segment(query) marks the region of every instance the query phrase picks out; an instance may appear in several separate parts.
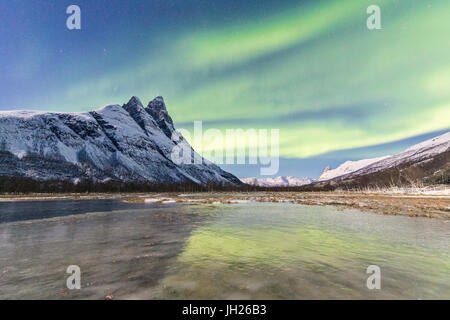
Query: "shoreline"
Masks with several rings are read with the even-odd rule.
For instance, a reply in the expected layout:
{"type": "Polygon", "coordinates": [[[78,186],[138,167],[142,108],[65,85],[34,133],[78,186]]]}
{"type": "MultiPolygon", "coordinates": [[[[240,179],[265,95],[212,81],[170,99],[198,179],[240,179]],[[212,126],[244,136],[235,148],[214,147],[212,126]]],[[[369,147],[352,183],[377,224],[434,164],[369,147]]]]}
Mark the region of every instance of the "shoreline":
{"type": "Polygon", "coordinates": [[[175,203],[221,205],[226,204],[269,202],[274,203],[290,203],[306,205],[331,205],[344,208],[351,208],[386,215],[400,215],[412,217],[423,217],[440,219],[450,221],[450,196],[446,194],[420,194],[398,193],[350,191],[314,192],[266,192],[227,192],[193,193],[166,192],[156,193],[120,193],[114,194],[110,193],[92,194],[38,194],[16,195],[0,195],[0,202],[37,201],[82,200],[120,200],[131,203],[145,203],[164,204],[175,203]]]}

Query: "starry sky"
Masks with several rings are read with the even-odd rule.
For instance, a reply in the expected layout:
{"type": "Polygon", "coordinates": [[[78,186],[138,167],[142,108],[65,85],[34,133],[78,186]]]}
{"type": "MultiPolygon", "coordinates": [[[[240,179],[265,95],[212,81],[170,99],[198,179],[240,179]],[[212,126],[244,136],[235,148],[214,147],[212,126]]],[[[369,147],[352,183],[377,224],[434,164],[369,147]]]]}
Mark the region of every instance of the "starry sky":
{"type": "MultiPolygon", "coordinates": [[[[146,102],[158,95],[163,95],[177,128],[191,128],[194,120],[202,120],[204,129],[253,128],[280,129],[280,147],[281,165],[279,174],[318,177],[326,164],[335,167],[344,161],[396,153],[412,144],[450,129],[450,1],[376,0],[305,1],[277,0],[94,0],[9,0],[0,2],[0,110],[31,109],[74,112],[91,110],[109,104],[123,104],[134,94],[146,102]],[[366,26],[367,6],[377,4],[381,9],[382,30],[369,31],[366,26]],[[81,7],[81,30],[67,30],[66,25],[66,9],[71,3],[81,7]]],[[[224,166],[240,177],[259,175],[255,166],[224,166]]]]}

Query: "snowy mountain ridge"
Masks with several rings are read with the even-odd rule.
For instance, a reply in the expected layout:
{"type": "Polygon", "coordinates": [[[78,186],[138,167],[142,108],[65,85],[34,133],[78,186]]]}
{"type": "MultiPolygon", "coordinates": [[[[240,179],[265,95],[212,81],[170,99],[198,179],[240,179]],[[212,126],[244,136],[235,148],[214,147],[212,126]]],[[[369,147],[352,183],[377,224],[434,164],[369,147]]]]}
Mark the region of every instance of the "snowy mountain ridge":
{"type": "Polygon", "coordinates": [[[74,179],[84,178],[99,181],[112,180],[159,183],[176,183],[185,182],[204,183],[211,182],[241,184],[240,180],[206,160],[199,164],[175,164],[171,159],[171,153],[175,146],[184,146],[183,150],[190,150],[193,157],[196,153],[183,137],[178,141],[172,141],[172,135],[175,131],[172,120],[168,113],[162,97],[157,97],[144,107],[138,97],[133,97],[124,106],[110,105],[90,112],[74,113],[30,111],[0,111],[0,148],[1,156],[0,175],[29,177],[37,179],[74,179]]]}
{"type": "Polygon", "coordinates": [[[390,156],[385,156],[381,157],[369,159],[364,159],[356,161],[347,161],[340,165],[335,169],[330,169],[327,167],[317,181],[323,181],[328,180],[347,174],[354,172],[371,164],[387,158],[390,156]]]}
{"type": "Polygon", "coordinates": [[[293,176],[280,176],[273,178],[242,178],[241,181],[247,184],[256,186],[269,187],[289,187],[306,185],[312,183],[312,180],[308,178],[300,178],[293,176]]]}
{"type": "Polygon", "coordinates": [[[441,135],[412,146],[400,153],[395,155],[371,159],[365,159],[357,161],[347,161],[334,170],[329,170],[324,172],[318,181],[322,182],[327,181],[334,181],[354,178],[360,176],[369,174],[396,167],[408,163],[416,163],[430,158],[437,155],[450,151],[450,132],[447,132],[441,135]]]}

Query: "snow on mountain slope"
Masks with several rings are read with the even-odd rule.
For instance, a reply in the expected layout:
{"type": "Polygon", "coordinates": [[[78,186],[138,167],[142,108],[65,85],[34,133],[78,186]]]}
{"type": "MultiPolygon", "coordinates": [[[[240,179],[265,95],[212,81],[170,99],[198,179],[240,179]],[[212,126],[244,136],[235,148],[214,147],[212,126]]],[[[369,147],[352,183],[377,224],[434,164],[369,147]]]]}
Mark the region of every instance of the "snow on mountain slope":
{"type": "MultiPolygon", "coordinates": [[[[405,152],[413,151],[414,150],[418,150],[429,149],[438,146],[442,146],[440,147],[445,148],[445,144],[449,142],[450,140],[450,132],[441,135],[425,141],[421,143],[412,146],[404,151],[405,152]]],[[[433,151],[434,152],[438,150],[433,151]]]]}
{"type": "Polygon", "coordinates": [[[371,164],[387,158],[389,156],[384,156],[386,157],[381,157],[369,159],[365,159],[356,161],[347,161],[342,164],[335,169],[330,169],[327,167],[317,181],[323,181],[328,180],[350,173],[354,172],[371,164]]]}
{"type": "Polygon", "coordinates": [[[350,174],[349,176],[367,174],[390,168],[406,163],[412,163],[420,161],[442,153],[450,150],[450,131],[444,134],[415,145],[398,154],[372,164],[350,174]]]}
{"type": "Polygon", "coordinates": [[[348,179],[377,172],[408,163],[416,163],[448,151],[450,150],[450,132],[447,133],[412,146],[404,151],[396,155],[373,159],[362,160],[354,162],[349,161],[343,164],[336,169],[325,172],[319,179],[319,181],[338,180],[348,179]],[[358,163],[359,168],[355,169],[354,163],[358,163]],[[335,174],[329,175],[331,171],[335,171],[335,174]],[[347,168],[352,171],[346,171],[345,168],[347,168]],[[338,170],[340,168],[343,170],[338,170]]]}
{"type": "Polygon", "coordinates": [[[246,184],[265,187],[285,187],[300,186],[309,184],[313,181],[308,178],[300,178],[292,176],[281,176],[274,178],[244,178],[240,180],[246,184]]]}
{"type": "Polygon", "coordinates": [[[175,164],[171,159],[171,153],[175,146],[185,144],[192,154],[198,156],[183,138],[173,142],[171,138],[175,131],[172,120],[168,114],[162,97],[157,97],[144,108],[138,97],[132,97],[128,103],[122,106],[112,105],[86,113],[66,113],[27,111],[0,111],[0,151],[4,156],[1,160],[0,175],[24,176],[42,179],[70,179],[87,178],[96,180],[113,179],[125,181],[156,182],[172,183],[189,181],[198,183],[215,182],[240,184],[240,180],[206,160],[199,164],[175,164]],[[6,155],[13,153],[15,160],[6,155]],[[54,170],[56,162],[59,170],[54,170]]]}

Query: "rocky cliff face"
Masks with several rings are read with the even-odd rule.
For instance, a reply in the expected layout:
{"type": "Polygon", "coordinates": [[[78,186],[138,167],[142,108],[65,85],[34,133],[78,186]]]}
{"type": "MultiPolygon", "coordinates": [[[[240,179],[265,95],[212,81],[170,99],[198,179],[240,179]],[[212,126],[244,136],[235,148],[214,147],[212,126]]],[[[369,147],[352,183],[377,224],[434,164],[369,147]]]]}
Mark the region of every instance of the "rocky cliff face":
{"type": "Polygon", "coordinates": [[[86,113],[59,113],[28,111],[8,111],[0,112],[0,175],[28,177],[45,180],[50,179],[92,179],[98,181],[111,180],[164,183],[172,183],[193,182],[202,184],[210,182],[240,184],[240,180],[199,156],[182,137],[171,140],[175,131],[172,120],[168,113],[162,97],[157,97],[144,108],[138,97],[132,97],[128,103],[122,106],[112,105],[86,113]],[[176,146],[180,147],[191,152],[190,156],[202,158],[201,164],[176,163],[172,161],[171,154],[176,146]]]}

